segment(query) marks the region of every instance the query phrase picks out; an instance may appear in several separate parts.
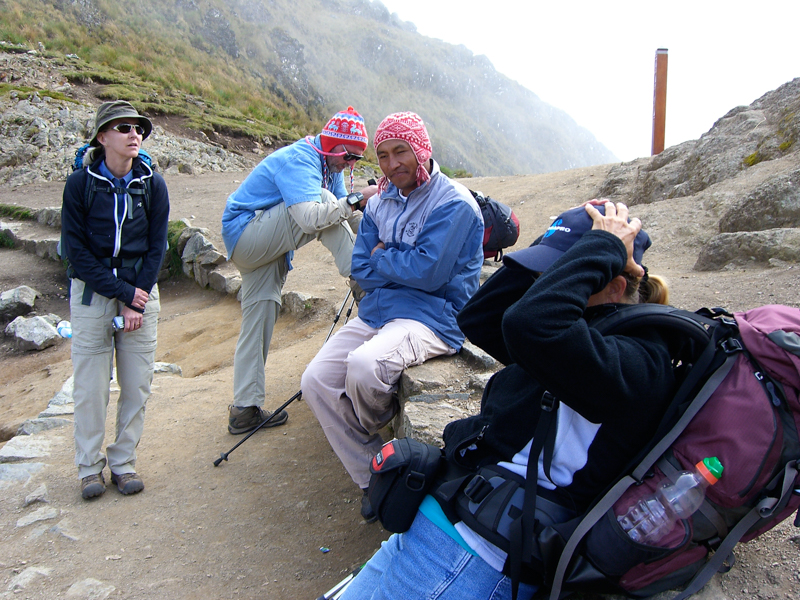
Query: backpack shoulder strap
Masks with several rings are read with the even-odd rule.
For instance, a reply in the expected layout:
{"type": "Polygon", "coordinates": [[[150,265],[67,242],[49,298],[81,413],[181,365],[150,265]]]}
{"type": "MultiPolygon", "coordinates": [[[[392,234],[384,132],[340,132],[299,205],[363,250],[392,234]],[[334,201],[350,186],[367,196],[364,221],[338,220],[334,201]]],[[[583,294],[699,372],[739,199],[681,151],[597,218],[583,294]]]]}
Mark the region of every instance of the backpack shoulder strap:
{"type": "Polygon", "coordinates": [[[479,207],[482,208],[487,204],[487,200],[483,193],[479,191],[475,191],[468,189],[476,201],[479,207]]]}
{"type": "MultiPolygon", "coordinates": [[[[590,321],[590,325],[606,335],[622,333],[632,328],[651,327],[662,327],[671,329],[678,333],[682,333],[699,342],[706,343],[710,342],[711,332],[720,323],[711,316],[697,312],[692,312],[665,305],[649,303],[638,304],[615,306],[612,311],[599,316],[590,321]]],[[[728,323],[736,324],[732,317],[728,323]]]]}

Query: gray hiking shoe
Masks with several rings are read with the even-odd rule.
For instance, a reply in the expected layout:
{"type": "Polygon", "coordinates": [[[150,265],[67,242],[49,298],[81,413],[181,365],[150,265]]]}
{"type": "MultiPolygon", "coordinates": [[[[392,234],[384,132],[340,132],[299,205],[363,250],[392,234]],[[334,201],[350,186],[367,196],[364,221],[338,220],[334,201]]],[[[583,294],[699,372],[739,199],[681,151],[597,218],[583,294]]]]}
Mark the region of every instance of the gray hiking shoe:
{"type": "Polygon", "coordinates": [[[81,478],[81,494],[83,499],[90,499],[102,495],[106,490],[104,478],[102,472],[95,474],[81,478]]]}
{"type": "MultiPolygon", "coordinates": [[[[236,435],[246,433],[256,428],[264,421],[272,415],[269,411],[265,411],[259,407],[255,406],[239,408],[231,405],[229,408],[230,413],[228,429],[230,433],[236,435]]],[[[285,424],[288,419],[288,415],[285,410],[282,410],[267,423],[264,428],[277,426],[285,424]]]]}
{"type": "Polygon", "coordinates": [[[116,484],[121,494],[126,495],[134,494],[140,492],[145,488],[142,479],[135,473],[129,473],[117,475],[112,472],[111,479],[112,484],[116,484]]]}

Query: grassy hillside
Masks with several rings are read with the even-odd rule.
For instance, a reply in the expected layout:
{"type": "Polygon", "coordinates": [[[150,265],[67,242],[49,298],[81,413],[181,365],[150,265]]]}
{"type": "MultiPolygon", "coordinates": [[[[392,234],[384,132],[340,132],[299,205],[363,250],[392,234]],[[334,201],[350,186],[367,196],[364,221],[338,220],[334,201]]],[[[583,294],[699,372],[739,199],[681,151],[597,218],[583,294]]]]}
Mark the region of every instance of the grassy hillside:
{"type": "Polygon", "coordinates": [[[436,157],[446,166],[482,174],[536,173],[614,161],[614,157],[587,131],[577,126],[571,118],[496,71],[485,57],[473,55],[469,50],[419,35],[411,24],[400,21],[377,0],[140,0],[124,2],[111,0],[0,0],[0,39],[52,54],[69,63],[71,81],[101,84],[100,97],[128,98],[151,113],[184,116],[198,129],[273,139],[292,139],[318,129],[330,114],[352,104],[364,115],[370,134],[385,115],[396,110],[413,110],[421,114],[430,127],[436,157]]]}

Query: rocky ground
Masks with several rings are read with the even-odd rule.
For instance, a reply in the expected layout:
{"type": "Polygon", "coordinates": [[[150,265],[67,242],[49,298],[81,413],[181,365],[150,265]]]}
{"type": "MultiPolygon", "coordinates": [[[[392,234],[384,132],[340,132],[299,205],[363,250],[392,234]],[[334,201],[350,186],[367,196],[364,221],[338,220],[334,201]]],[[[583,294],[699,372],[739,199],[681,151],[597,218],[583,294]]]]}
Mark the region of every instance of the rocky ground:
{"type": "MultiPolygon", "coordinates": [[[[368,557],[388,535],[378,524],[366,525],[359,517],[358,492],[331,451],[314,418],[302,401],[289,406],[290,420],[285,427],[258,433],[216,469],[211,463],[239,439],[225,432],[227,405],[231,400],[232,356],[241,318],[236,300],[180,279],[162,284],[163,306],[157,360],[180,365],[184,376],[156,375],[137,466],[147,486],[143,494],[125,498],[112,489],[95,502],[81,501],[72,460],[71,430],[67,427],[38,434],[46,448],[42,469],[27,481],[4,485],[1,491],[0,593],[27,598],[77,597],[82,598],[315,598],[368,557]],[[25,503],[40,485],[46,485],[45,502],[25,503]],[[44,520],[26,523],[39,509],[45,509],[44,520]]],[[[672,286],[674,304],[689,308],[718,304],[736,310],[770,302],[798,305],[800,287],[795,266],[737,268],[711,273],[692,271],[697,249],[692,226],[705,206],[687,199],[636,207],[656,241],[647,261],[652,272],[664,273],[672,286]]],[[[325,250],[316,243],[302,249],[285,288],[324,298],[321,310],[305,319],[281,317],[267,367],[269,388],[267,406],[275,407],[297,391],[303,367],[320,347],[346,290],[325,250]]],[[[787,521],[775,531],[737,551],[738,561],[732,572],[716,578],[700,597],[727,600],[751,598],[795,598],[800,592],[800,538],[787,521]]],[[[538,176],[470,180],[469,185],[511,204],[523,223],[522,245],[529,243],[559,211],[593,195],[611,167],[605,166],[538,176]]],[[[69,341],[38,353],[19,354],[5,347],[0,385],[0,420],[7,423],[39,414],[70,374],[69,341]]],[[[217,227],[226,196],[242,174],[168,175],[173,218],[189,218],[195,225],[217,227]]],[[[3,290],[25,283],[45,294],[36,310],[68,315],[63,275],[56,264],[18,251],[0,249],[0,282],[3,290]]],[[[58,204],[61,185],[46,182],[2,193],[2,203],[39,207],[58,204]]]]}

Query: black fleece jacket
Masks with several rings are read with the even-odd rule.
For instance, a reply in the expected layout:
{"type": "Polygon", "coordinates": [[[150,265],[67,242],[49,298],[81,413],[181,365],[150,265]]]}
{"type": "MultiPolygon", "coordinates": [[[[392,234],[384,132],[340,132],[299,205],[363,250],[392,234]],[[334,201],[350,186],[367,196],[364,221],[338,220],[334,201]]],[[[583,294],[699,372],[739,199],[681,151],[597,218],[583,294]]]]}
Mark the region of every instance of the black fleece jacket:
{"type": "Polygon", "coordinates": [[[588,297],[602,290],[615,276],[621,274],[626,261],[626,249],[618,238],[604,231],[590,231],[535,281],[530,271],[503,267],[485,283],[458,316],[458,324],[467,337],[507,366],[492,377],[484,392],[480,414],[448,424],[444,432],[447,458],[470,468],[509,460],[531,440],[541,411],[540,400],[547,390],[562,402],[599,428],[588,446],[585,465],[573,473],[571,483],[557,490],[565,504],[582,511],[621,471],[653,435],[675,387],[668,343],[655,329],[621,335],[603,336],[586,321],[600,312],[613,309],[613,304],[587,309],[588,297]]]}
{"type": "Polygon", "coordinates": [[[111,182],[101,175],[99,169],[102,159],[98,159],[87,169],[82,169],[71,174],[64,188],[62,206],[62,238],[67,257],[78,278],[84,281],[89,288],[103,296],[121,300],[131,309],[136,287],[150,292],[156,282],[166,249],[169,202],[167,188],[163,178],[137,157],[133,162],[133,177],[128,187],[143,187],[145,180],[152,178],[149,211],[145,211],[141,196],[137,196],[133,211],[122,220],[117,211],[114,194],[98,191],[95,195],[91,208],[87,210],[85,197],[87,177],[96,177],[101,188],[108,188],[111,182]],[[143,257],[142,269],[137,273],[133,268],[119,268],[114,272],[101,261],[112,257],[126,259],[143,257]]]}

